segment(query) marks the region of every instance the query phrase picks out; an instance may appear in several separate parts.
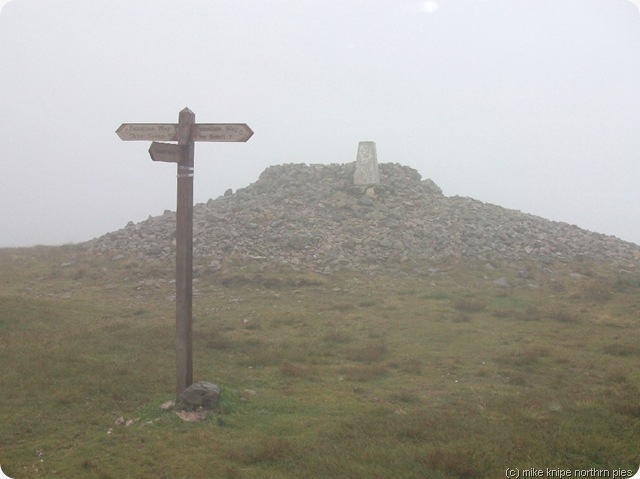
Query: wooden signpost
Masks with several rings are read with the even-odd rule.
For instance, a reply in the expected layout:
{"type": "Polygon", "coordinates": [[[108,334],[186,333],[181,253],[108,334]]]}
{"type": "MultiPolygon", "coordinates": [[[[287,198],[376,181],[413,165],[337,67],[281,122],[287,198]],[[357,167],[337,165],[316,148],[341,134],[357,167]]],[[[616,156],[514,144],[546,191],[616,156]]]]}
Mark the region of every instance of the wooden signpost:
{"type": "Polygon", "coordinates": [[[195,114],[186,108],[179,112],[179,120],[177,124],[157,124],[123,123],[116,132],[123,141],[153,141],[148,151],[153,161],[177,163],[176,273],[176,355],[177,377],[176,393],[178,398],[185,389],[193,384],[192,333],[192,319],[193,231],[193,187],[194,165],[194,141],[223,142],[247,142],[254,132],[245,124],[195,124],[195,114]],[[178,144],[159,143],[159,141],[174,141],[178,144]]]}

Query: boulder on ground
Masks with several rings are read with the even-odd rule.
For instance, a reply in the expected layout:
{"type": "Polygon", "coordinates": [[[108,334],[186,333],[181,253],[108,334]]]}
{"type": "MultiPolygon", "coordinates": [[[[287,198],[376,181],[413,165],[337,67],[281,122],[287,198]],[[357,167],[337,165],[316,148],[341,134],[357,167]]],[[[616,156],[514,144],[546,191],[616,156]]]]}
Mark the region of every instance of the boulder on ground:
{"type": "Polygon", "coordinates": [[[198,382],[186,388],[180,396],[176,408],[176,409],[185,410],[195,410],[199,408],[210,409],[217,404],[220,394],[220,390],[217,385],[207,382],[198,382]]]}

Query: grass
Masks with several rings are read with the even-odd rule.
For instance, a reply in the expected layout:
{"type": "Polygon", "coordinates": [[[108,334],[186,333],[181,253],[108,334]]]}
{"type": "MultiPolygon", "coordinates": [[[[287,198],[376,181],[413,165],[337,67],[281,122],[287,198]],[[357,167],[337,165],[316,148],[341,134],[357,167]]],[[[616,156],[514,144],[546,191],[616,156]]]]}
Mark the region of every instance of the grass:
{"type": "Polygon", "coordinates": [[[478,312],[484,310],[486,306],[486,304],[484,300],[480,298],[462,297],[458,298],[454,301],[454,308],[459,311],[466,312],[478,312]]]}
{"type": "Polygon", "coordinates": [[[194,379],[214,382],[222,387],[221,403],[203,422],[187,423],[158,406],[174,397],[174,340],[173,265],[131,258],[115,261],[85,254],[78,246],[0,249],[0,465],[12,478],[142,478],[209,477],[232,478],[503,478],[506,468],[637,469],[640,459],[636,438],[640,435],[639,311],[639,265],[616,266],[591,262],[546,264],[493,261],[493,271],[474,261],[404,265],[402,275],[381,269],[365,274],[343,271],[330,275],[284,266],[268,267],[259,260],[228,259],[217,274],[203,273],[194,284],[194,379]],[[505,276],[512,286],[508,291],[496,290],[493,280],[505,276]]]}

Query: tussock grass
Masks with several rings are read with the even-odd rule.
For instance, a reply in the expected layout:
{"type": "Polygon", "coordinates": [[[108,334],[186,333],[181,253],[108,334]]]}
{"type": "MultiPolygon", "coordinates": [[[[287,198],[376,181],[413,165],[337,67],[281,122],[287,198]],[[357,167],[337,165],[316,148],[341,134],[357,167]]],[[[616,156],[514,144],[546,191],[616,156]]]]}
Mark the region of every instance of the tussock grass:
{"type": "Polygon", "coordinates": [[[405,358],[401,358],[397,363],[390,363],[397,367],[402,371],[406,373],[410,373],[417,374],[421,373],[423,366],[423,361],[418,357],[409,357],[405,358]]]}
{"type": "Polygon", "coordinates": [[[364,308],[370,308],[375,306],[378,305],[378,302],[370,299],[371,300],[363,300],[359,302],[358,301],[358,306],[364,308]]]}
{"type": "Polygon", "coordinates": [[[465,313],[459,312],[461,313],[459,313],[453,317],[452,321],[455,323],[466,323],[471,321],[472,320],[471,316],[465,313]]]}
{"type": "Polygon", "coordinates": [[[578,316],[575,311],[572,311],[561,307],[559,308],[555,308],[550,310],[547,314],[549,318],[555,321],[563,322],[568,323],[574,323],[579,320],[578,316]]]}
{"type": "Polygon", "coordinates": [[[604,353],[616,356],[620,356],[624,357],[629,356],[640,356],[640,344],[636,343],[616,343],[612,344],[608,344],[601,349],[604,353]]]}
{"type": "Polygon", "coordinates": [[[367,366],[364,365],[360,366],[352,366],[343,368],[340,370],[341,376],[350,381],[366,382],[381,378],[389,373],[389,371],[386,367],[378,365],[374,366],[367,366]]]}
{"type": "Polygon", "coordinates": [[[342,344],[349,343],[352,339],[351,334],[347,332],[339,330],[335,330],[329,332],[324,335],[323,340],[327,342],[334,343],[342,344]]]}
{"type": "Polygon", "coordinates": [[[636,418],[636,419],[640,418],[640,400],[635,402],[631,402],[615,403],[612,407],[612,409],[615,413],[624,415],[632,418],[636,418]]]}
{"type": "Polygon", "coordinates": [[[582,294],[584,298],[590,300],[594,302],[602,302],[607,301],[611,299],[613,295],[613,291],[612,287],[606,281],[600,280],[592,280],[585,285],[582,290],[582,294]]]}
{"type": "Polygon", "coordinates": [[[385,343],[379,341],[378,343],[368,344],[358,348],[348,351],[346,355],[347,359],[354,361],[367,362],[372,362],[381,361],[388,354],[388,348],[385,343]]]}
{"type": "Polygon", "coordinates": [[[454,299],[454,308],[459,311],[466,312],[466,313],[483,311],[486,307],[486,302],[483,298],[465,297],[454,299]]]}
{"type": "Polygon", "coordinates": [[[286,460],[292,456],[294,452],[294,448],[290,441],[282,438],[268,436],[259,438],[246,445],[243,449],[231,449],[224,452],[224,456],[234,462],[238,462],[245,465],[255,465],[263,463],[272,464],[286,460]]]}
{"type": "Polygon", "coordinates": [[[500,363],[506,364],[519,367],[526,366],[531,366],[537,363],[542,358],[544,358],[550,355],[549,349],[544,347],[536,347],[500,354],[496,360],[500,363]]]}
{"type": "Polygon", "coordinates": [[[330,305],[325,308],[326,311],[332,311],[345,312],[353,310],[356,308],[356,305],[352,303],[337,303],[339,304],[334,304],[330,305]]]}
{"type": "Polygon", "coordinates": [[[317,371],[315,367],[296,364],[292,363],[288,361],[283,361],[280,366],[280,370],[283,375],[287,377],[300,378],[311,378],[315,376],[317,371]]]}
{"type": "Polygon", "coordinates": [[[540,321],[542,317],[542,313],[538,307],[534,305],[528,305],[524,311],[518,315],[518,319],[529,321],[540,321]]]}
{"type": "Polygon", "coordinates": [[[636,267],[583,262],[539,265],[492,259],[492,276],[515,278],[509,292],[498,296],[482,262],[451,261],[444,265],[412,264],[401,277],[379,268],[369,275],[345,271],[330,275],[236,258],[227,259],[218,273],[202,272],[195,285],[199,292],[194,299],[194,379],[215,382],[222,387],[221,403],[203,422],[187,423],[158,406],[175,398],[173,266],[132,257],[119,260],[86,255],[80,247],[0,249],[0,463],[10,478],[107,478],[136,477],[307,478],[400,477],[441,479],[503,477],[507,467],[636,469],[640,416],[637,336],[640,330],[636,267]],[[526,282],[516,275],[528,270],[526,282]]]}

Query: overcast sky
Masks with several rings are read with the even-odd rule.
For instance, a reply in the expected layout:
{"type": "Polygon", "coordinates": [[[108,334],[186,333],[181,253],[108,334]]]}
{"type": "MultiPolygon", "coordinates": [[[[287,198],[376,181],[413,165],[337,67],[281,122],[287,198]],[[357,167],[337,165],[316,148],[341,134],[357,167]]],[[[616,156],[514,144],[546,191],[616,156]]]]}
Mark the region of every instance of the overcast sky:
{"type": "Polygon", "coordinates": [[[466,196],[640,243],[640,11],[628,0],[129,0],[16,0],[0,2],[0,177],[0,247],[81,242],[176,207],[176,166],[150,161],[147,142],[122,142],[114,132],[122,122],[175,123],[180,110],[188,106],[202,123],[247,123],[256,133],[247,143],[197,143],[195,155],[195,200],[200,203],[254,182],[268,165],[286,163],[347,163],[355,160],[358,141],[376,141],[379,162],[396,162],[416,168],[424,177],[433,179],[447,196],[466,196]]]}

